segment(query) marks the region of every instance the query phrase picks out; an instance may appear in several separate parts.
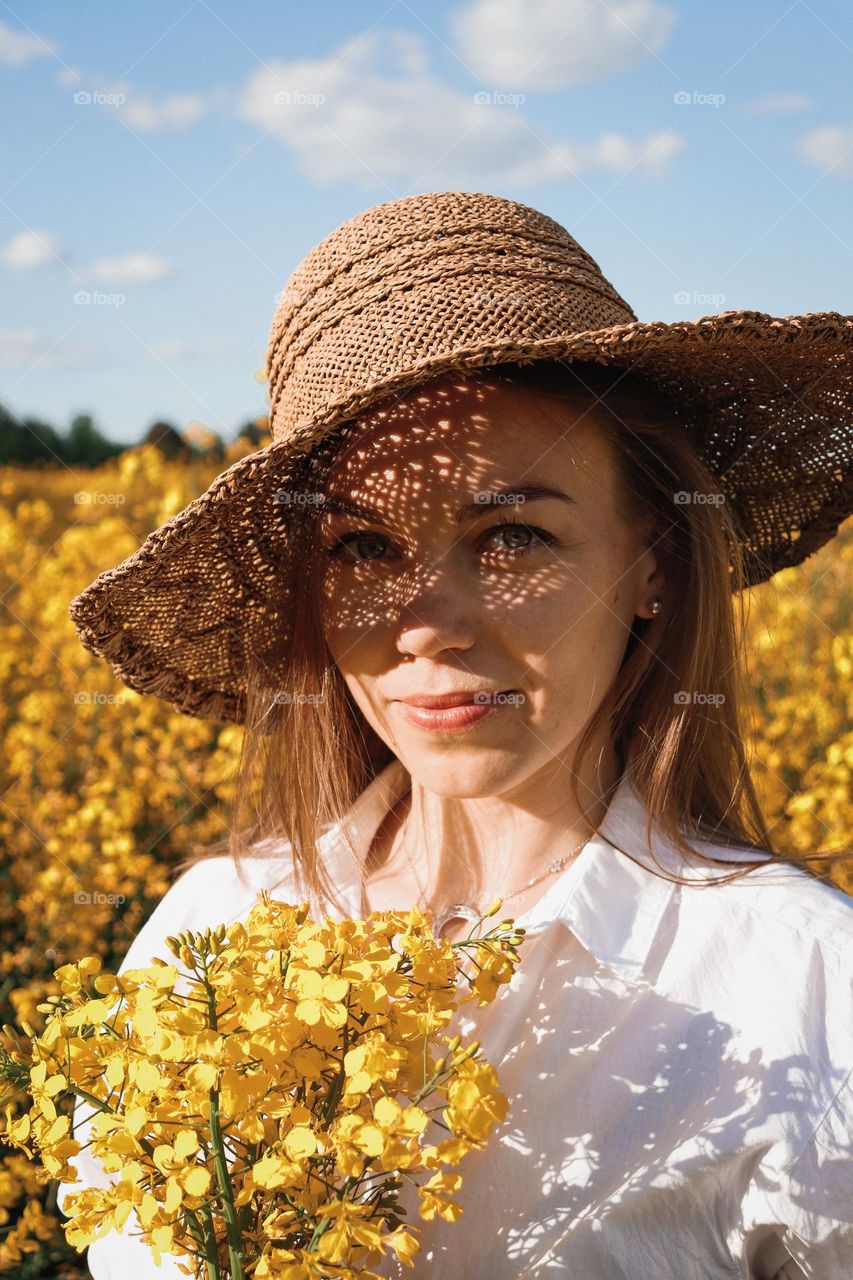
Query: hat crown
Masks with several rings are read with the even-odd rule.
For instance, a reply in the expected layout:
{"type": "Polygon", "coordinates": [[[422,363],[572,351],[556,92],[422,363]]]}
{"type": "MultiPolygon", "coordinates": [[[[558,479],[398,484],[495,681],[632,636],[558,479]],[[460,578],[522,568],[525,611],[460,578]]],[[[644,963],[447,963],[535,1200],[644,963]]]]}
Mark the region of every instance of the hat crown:
{"type": "Polygon", "coordinates": [[[410,196],[373,206],[343,223],[308,252],[292,273],[279,297],[270,331],[266,363],[271,431],[275,441],[299,434],[301,424],[317,424],[318,411],[339,415],[342,407],[357,413],[359,402],[375,401],[378,389],[401,390],[437,374],[470,346],[476,366],[513,359],[516,346],[636,321],[635,313],[603,274],[596,261],[560,223],[528,205],[488,194],[450,191],[410,196]]]}

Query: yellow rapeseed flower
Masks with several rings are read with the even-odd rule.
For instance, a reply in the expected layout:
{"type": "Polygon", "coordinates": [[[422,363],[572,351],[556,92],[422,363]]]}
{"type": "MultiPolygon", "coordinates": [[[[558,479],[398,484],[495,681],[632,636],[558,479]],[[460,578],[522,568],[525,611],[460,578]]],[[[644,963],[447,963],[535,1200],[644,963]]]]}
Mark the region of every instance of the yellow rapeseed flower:
{"type": "MultiPolygon", "coordinates": [[[[153,964],[117,977],[92,966],[64,967],[66,991],[33,1044],[29,1115],[8,1124],[9,1139],[33,1143],[46,1169],[73,1182],[73,1157],[80,1149],[63,1102],[74,1095],[90,1103],[85,1139],[110,1180],[105,1188],[85,1188],[67,1198],[66,1240],[78,1250],[134,1219],[156,1259],[170,1253],[206,1267],[213,1277],[226,1254],[235,1280],[243,1264],[256,1276],[297,1275],[369,1278],[369,1264],[390,1249],[409,1267],[418,1247],[414,1228],[402,1230],[394,1214],[400,1174],[428,1176],[421,1213],[453,1221],[461,1210],[447,1195],[462,1183],[447,1167],[484,1143],[505,1103],[489,1065],[473,1059],[480,1047],[445,1036],[446,1054],[434,1060],[429,1046],[464,998],[461,981],[448,981],[448,953],[421,913],[374,913],[368,921],[310,921],[303,906],[277,903],[263,892],[243,923],[168,939],[185,971],[157,956],[153,964]],[[432,1092],[446,1098],[451,1144],[429,1142],[429,1112],[419,1104],[432,1092]],[[360,1186],[370,1172],[370,1199],[360,1186]]],[[[488,953],[515,961],[508,929],[498,926],[489,936],[488,953]]]]}

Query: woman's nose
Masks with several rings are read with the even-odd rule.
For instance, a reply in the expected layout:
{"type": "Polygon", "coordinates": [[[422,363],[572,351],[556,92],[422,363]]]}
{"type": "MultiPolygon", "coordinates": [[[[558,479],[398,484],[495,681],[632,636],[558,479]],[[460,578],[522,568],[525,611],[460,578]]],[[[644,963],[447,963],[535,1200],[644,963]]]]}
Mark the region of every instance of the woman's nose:
{"type": "Polygon", "coordinates": [[[466,595],[460,590],[452,589],[445,583],[409,593],[405,602],[400,608],[396,625],[397,647],[400,652],[420,656],[432,656],[447,648],[467,650],[475,643],[476,631],[471,604],[470,594],[466,595]]]}

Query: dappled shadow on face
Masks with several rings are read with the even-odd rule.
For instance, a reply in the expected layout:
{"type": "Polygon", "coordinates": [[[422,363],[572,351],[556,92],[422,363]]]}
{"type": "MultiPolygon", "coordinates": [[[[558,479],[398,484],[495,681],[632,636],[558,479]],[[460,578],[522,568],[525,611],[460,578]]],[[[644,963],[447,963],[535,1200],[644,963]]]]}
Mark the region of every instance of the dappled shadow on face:
{"type": "MultiPolygon", "coordinates": [[[[769,1148],[767,1131],[792,1131],[817,1080],[814,1066],[803,1055],[764,1062],[759,1048],[738,1055],[733,1028],[709,1013],[666,999],[644,983],[623,982],[566,934],[557,955],[544,936],[527,940],[528,953],[511,989],[503,988],[492,1005],[459,1009],[447,1033],[479,1038],[509,1100],[510,1111],[484,1151],[472,1152],[457,1166],[464,1183],[455,1197],[465,1208],[457,1223],[421,1221],[415,1189],[407,1182],[401,1196],[408,1222],[419,1226],[421,1248],[410,1276],[436,1280],[480,1276],[535,1275],[656,1276],[684,1280],[734,1275],[728,1250],[712,1244],[738,1225],[738,1208],[757,1165],[769,1148]],[[618,1257],[634,1257],[636,1265],[623,1270],[618,1257]],[[532,994],[544,986],[548,1001],[532,994]]],[[[404,1274],[396,1261],[385,1259],[379,1272],[390,1277],[404,1274]]],[[[448,1133],[431,1121],[424,1140],[439,1141],[448,1133]]]]}
{"type": "Polygon", "coordinates": [[[524,504],[494,496],[503,486],[546,478],[554,485],[563,481],[591,506],[613,503],[613,473],[607,443],[590,415],[577,418],[567,405],[543,419],[538,398],[523,390],[457,378],[440,378],[363,417],[313,475],[318,487],[313,567],[322,584],[325,629],[330,638],[398,619],[408,603],[443,581],[446,568],[476,561],[483,570],[477,591],[485,612],[517,607],[523,599],[559,593],[573,575],[567,560],[543,547],[525,558],[506,553],[525,544],[522,536],[491,540],[492,555],[473,552],[464,560],[471,521],[457,520],[457,509],[466,503],[481,515],[488,510],[495,519],[524,521],[524,504]],[[343,515],[343,503],[363,508],[372,518],[343,515]],[[348,548],[329,554],[337,538],[349,533],[348,548]],[[360,542],[351,536],[361,530],[360,542]]]}

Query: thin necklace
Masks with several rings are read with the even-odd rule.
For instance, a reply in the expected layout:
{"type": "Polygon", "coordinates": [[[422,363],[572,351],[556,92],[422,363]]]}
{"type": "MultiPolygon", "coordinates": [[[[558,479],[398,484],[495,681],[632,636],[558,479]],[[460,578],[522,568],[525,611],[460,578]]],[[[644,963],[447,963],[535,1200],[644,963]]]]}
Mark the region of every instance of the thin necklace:
{"type": "MultiPolygon", "coordinates": [[[[458,902],[447,906],[438,913],[435,924],[435,936],[440,938],[444,928],[450,920],[459,917],[473,924],[481,919],[488,904],[481,908],[458,902]]],[[[591,836],[586,836],[576,846],[560,859],[556,860],[543,872],[509,894],[499,895],[502,903],[509,901],[563,868],[588,842],[591,836]]],[[[403,850],[423,899],[424,891],[414,865],[404,844],[403,850]]]]}

